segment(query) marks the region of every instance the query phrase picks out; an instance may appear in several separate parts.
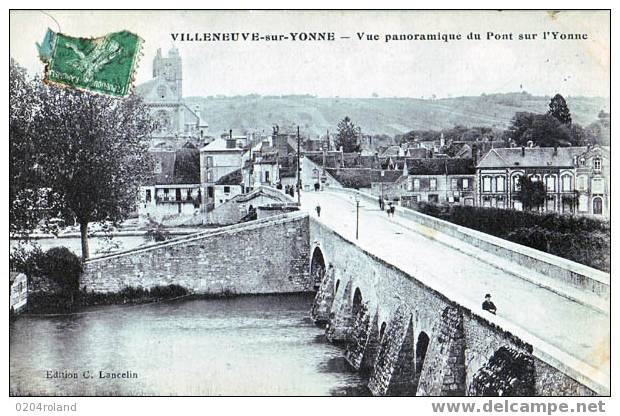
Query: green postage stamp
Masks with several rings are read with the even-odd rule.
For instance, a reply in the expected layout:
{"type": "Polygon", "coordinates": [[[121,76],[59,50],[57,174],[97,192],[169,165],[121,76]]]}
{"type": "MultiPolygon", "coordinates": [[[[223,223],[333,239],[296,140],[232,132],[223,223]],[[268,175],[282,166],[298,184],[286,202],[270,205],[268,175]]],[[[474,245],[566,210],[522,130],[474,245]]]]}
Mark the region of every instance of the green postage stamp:
{"type": "Polygon", "coordinates": [[[99,38],[76,38],[53,32],[49,28],[42,44],[38,45],[40,58],[46,63],[45,81],[115,96],[124,96],[129,93],[137,62],[141,52],[142,40],[137,35],[127,31],[111,33],[99,38]]]}

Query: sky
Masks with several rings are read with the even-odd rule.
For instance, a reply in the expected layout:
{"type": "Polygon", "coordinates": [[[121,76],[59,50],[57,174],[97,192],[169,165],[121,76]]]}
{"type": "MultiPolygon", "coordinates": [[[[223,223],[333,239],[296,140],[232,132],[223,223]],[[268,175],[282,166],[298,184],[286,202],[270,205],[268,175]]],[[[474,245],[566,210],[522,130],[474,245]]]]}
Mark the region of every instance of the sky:
{"type": "Polygon", "coordinates": [[[10,54],[32,74],[43,74],[44,67],[38,58],[35,43],[41,41],[48,27],[70,36],[96,37],[120,30],[130,30],[144,39],[143,52],[136,75],[136,84],[148,81],[152,74],[152,61],[158,47],[166,54],[169,48],[176,46],[183,60],[183,88],[185,96],[310,94],[325,97],[369,97],[375,94],[381,97],[453,97],[505,92],[526,91],[535,95],[595,96],[610,97],[610,21],[608,11],[574,11],[555,13],[539,11],[208,11],[33,11],[10,12],[10,54]],[[188,42],[173,41],[172,33],[210,33],[214,32],[258,32],[261,36],[306,32],[333,32],[337,40],[327,41],[188,42]],[[439,33],[467,35],[472,32],[481,34],[482,40],[438,41],[385,41],[386,35],[439,33]],[[543,31],[588,35],[588,40],[542,40],[543,31]],[[487,32],[498,34],[513,34],[513,40],[487,40],[487,32]],[[358,40],[357,33],[379,35],[379,40],[358,40]],[[535,34],[536,40],[517,40],[518,34],[535,34]]]}

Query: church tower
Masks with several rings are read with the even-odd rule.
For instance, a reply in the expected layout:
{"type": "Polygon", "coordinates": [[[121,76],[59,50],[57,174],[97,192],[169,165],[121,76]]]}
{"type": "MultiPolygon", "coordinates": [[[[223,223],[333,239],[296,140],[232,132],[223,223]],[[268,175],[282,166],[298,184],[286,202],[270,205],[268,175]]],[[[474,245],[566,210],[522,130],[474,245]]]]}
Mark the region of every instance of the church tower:
{"type": "Polygon", "coordinates": [[[164,79],[167,87],[165,90],[161,88],[158,92],[162,100],[168,100],[181,101],[183,96],[182,89],[182,62],[177,48],[174,47],[168,51],[168,57],[163,57],[160,49],[158,49],[153,61],[153,78],[157,78],[159,77],[164,79]]]}

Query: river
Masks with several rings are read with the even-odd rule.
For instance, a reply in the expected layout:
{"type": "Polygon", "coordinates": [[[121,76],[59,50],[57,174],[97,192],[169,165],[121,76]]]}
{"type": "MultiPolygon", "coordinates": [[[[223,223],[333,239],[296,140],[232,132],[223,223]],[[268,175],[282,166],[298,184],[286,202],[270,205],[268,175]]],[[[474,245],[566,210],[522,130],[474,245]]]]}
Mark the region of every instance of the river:
{"type": "Polygon", "coordinates": [[[315,326],[308,317],[313,295],[268,295],[209,300],[177,300],[133,306],[111,306],[86,308],[76,314],[53,316],[22,315],[10,323],[10,395],[293,395],[364,395],[368,393],[360,376],[347,367],[342,349],[328,343],[323,336],[324,330],[315,326]],[[125,373],[129,378],[100,378],[108,373],[125,373]],[[53,378],[54,372],[77,375],[77,378],[53,378]]]}
{"type": "MultiPolygon", "coordinates": [[[[143,236],[117,236],[109,238],[95,236],[88,239],[89,245],[89,249],[91,256],[106,252],[132,249],[144,244],[148,243],[143,236]]],[[[26,244],[34,243],[38,245],[45,251],[53,247],[63,246],[74,252],[76,255],[81,256],[81,239],[78,237],[65,237],[61,238],[45,238],[29,240],[10,239],[10,248],[12,249],[22,242],[26,244]]]]}

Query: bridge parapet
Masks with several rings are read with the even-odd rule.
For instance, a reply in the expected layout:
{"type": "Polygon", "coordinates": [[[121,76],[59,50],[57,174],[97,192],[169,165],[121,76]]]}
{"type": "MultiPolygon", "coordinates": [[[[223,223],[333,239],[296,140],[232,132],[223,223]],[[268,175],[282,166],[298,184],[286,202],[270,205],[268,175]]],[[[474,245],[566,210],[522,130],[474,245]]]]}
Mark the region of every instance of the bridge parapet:
{"type": "MultiPolygon", "coordinates": [[[[492,264],[500,259],[502,260],[501,268],[513,274],[554,291],[561,291],[561,295],[592,306],[608,314],[608,308],[610,289],[610,274],[572,261],[500,238],[427,215],[405,207],[398,207],[395,213],[399,217],[413,221],[431,230],[438,231],[465,244],[455,244],[447,239],[442,239],[431,231],[420,229],[426,236],[444,242],[461,251],[467,250],[467,245],[473,246],[488,254],[478,259],[492,264]],[[589,295],[582,292],[563,288],[554,284],[554,280],[561,283],[565,283],[577,289],[585,289],[595,296],[589,295]]],[[[332,192],[350,195],[373,205],[378,205],[377,198],[367,193],[348,188],[334,189],[328,190],[332,192]]]]}
{"type": "Polygon", "coordinates": [[[308,231],[308,214],[298,212],[216,229],[146,247],[91,259],[85,263],[79,286],[85,291],[100,293],[119,292],[128,287],[149,289],[156,286],[178,285],[187,289],[190,293],[216,295],[266,293],[283,293],[311,291],[314,285],[307,268],[309,254],[308,231]]]}

